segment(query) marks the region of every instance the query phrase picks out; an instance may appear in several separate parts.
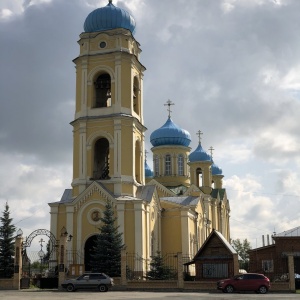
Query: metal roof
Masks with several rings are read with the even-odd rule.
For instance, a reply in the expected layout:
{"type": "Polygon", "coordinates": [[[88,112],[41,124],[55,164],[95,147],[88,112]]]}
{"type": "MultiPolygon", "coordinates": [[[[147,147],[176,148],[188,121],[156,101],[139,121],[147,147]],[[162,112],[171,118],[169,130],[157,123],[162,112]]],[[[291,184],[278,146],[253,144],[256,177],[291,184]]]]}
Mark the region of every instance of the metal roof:
{"type": "Polygon", "coordinates": [[[211,161],[211,156],[205,152],[200,143],[199,143],[197,148],[189,155],[189,160],[190,162],[207,161],[211,161]]]}
{"type": "Polygon", "coordinates": [[[168,119],[164,125],[158,129],[153,132],[150,136],[150,140],[151,144],[155,147],[157,146],[168,145],[175,145],[184,146],[188,147],[191,141],[191,137],[189,132],[181,128],[174,123],[171,118],[168,118],[168,119]]]}
{"type": "Polygon", "coordinates": [[[161,198],[161,201],[166,201],[174,203],[181,205],[187,206],[188,205],[196,205],[198,203],[199,199],[199,197],[191,196],[184,196],[180,197],[165,197],[161,198]]]}
{"type": "Polygon", "coordinates": [[[115,6],[110,2],[104,7],[98,8],[91,12],[87,17],[84,23],[84,32],[93,32],[104,31],[118,28],[122,28],[130,30],[133,35],[135,29],[136,23],[133,17],[125,10],[121,8],[115,6]]]}
{"type": "Polygon", "coordinates": [[[300,226],[299,226],[297,227],[296,227],[292,229],[285,231],[281,233],[279,233],[273,236],[276,237],[299,237],[300,235],[300,226]]]}
{"type": "Polygon", "coordinates": [[[65,190],[61,198],[60,203],[68,203],[73,201],[72,194],[72,189],[65,189],[65,190]]]}

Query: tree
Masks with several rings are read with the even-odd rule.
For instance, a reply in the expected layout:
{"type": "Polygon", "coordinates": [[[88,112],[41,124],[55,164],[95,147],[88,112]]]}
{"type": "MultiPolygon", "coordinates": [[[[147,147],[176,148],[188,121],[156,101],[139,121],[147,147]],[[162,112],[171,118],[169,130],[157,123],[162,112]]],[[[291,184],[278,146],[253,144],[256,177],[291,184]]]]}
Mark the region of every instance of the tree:
{"type": "Polygon", "coordinates": [[[14,269],[14,242],[15,238],[14,236],[16,229],[12,222],[12,218],[10,218],[10,213],[8,204],[6,202],[2,217],[0,219],[1,224],[0,227],[0,267],[4,277],[9,278],[13,277],[14,269]]]}
{"type": "Polygon", "coordinates": [[[237,252],[239,256],[240,260],[240,268],[243,269],[248,270],[249,264],[249,254],[248,252],[251,248],[250,242],[246,239],[242,241],[239,239],[235,239],[237,240],[232,240],[231,244],[232,246],[237,252]]]}
{"type": "Polygon", "coordinates": [[[176,275],[174,270],[173,269],[169,267],[164,265],[163,257],[161,256],[160,252],[157,252],[157,255],[151,257],[150,269],[151,270],[147,272],[147,278],[155,280],[164,280],[173,279],[175,276],[176,275]]]}
{"type": "Polygon", "coordinates": [[[119,277],[121,274],[121,251],[124,246],[122,242],[122,233],[118,232],[119,226],[116,226],[117,217],[114,217],[114,213],[112,204],[109,200],[105,207],[104,216],[100,218],[103,225],[99,228],[100,232],[97,237],[94,248],[94,253],[91,254],[92,259],[93,271],[106,273],[108,275],[112,277],[119,277]]]}
{"type": "Polygon", "coordinates": [[[46,253],[43,259],[44,264],[49,262],[50,256],[50,239],[49,239],[46,245],[46,253]]]}

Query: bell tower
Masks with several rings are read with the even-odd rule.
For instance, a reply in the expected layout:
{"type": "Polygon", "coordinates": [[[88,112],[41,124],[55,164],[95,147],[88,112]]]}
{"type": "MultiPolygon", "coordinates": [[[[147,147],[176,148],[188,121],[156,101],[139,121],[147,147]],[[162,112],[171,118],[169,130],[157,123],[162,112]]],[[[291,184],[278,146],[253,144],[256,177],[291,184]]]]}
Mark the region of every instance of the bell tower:
{"type": "Polygon", "coordinates": [[[90,13],[84,22],[84,31],[80,36],[78,43],[80,48],[79,56],[74,61],[76,68],[76,102],[75,117],[71,124],[73,128],[73,197],[77,196],[82,192],[94,181],[98,181],[111,191],[115,195],[129,195],[134,196],[138,186],[144,184],[144,135],[145,129],[143,119],[143,74],[145,68],[140,61],[141,47],[134,37],[135,22],[132,16],[126,11],[115,6],[110,1],[105,7],[99,8],[90,13]]]}

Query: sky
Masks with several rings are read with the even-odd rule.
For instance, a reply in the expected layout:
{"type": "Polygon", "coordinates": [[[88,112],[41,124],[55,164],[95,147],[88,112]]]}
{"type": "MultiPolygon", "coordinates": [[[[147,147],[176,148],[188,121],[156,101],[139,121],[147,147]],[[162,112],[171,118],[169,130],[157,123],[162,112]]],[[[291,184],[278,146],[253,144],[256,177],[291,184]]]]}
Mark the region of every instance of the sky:
{"type": "MultiPolygon", "coordinates": [[[[169,113],[164,105],[169,98],[175,104],[172,108],[172,120],[179,126],[189,131],[192,138],[191,147],[193,152],[198,144],[197,130],[203,131],[201,145],[208,153],[211,146],[215,149],[213,153],[214,163],[223,169],[224,181],[231,207],[230,222],[232,239],[248,239],[253,249],[262,246],[262,235],[272,235],[299,226],[300,214],[300,45],[300,0],[114,0],[113,4],[131,12],[137,23],[135,37],[142,49],[141,60],[146,69],[144,76],[144,119],[147,129],[145,148],[151,153],[150,134],[165,123],[169,113]]],[[[74,119],[75,103],[75,64],[71,61],[79,55],[78,37],[83,31],[84,20],[91,11],[107,4],[108,0],[1,0],[0,9],[0,214],[8,202],[15,227],[22,229],[26,237],[36,229],[49,229],[50,224],[49,203],[59,201],[64,190],[71,187],[72,175],[72,127],[69,123],[74,119]]],[[[148,153],[148,163],[151,167],[152,158],[148,153]]]]}

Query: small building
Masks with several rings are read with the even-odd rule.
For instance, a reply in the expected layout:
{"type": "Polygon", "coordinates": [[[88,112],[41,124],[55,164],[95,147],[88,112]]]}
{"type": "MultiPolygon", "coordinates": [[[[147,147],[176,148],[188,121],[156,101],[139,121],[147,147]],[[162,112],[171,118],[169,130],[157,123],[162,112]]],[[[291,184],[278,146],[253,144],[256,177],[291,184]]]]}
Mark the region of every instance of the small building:
{"type": "Polygon", "coordinates": [[[224,278],[231,277],[239,273],[239,269],[238,254],[230,244],[221,233],[216,230],[213,230],[208,237],[191,262],[185,264],[187,269],[189,265],[195,264],[195,268],[196,272],[195,279],[196,281],[201,280],[207,280],[224,278]]]}
{"type": "Polygon", "coordinates": [[[294,274],[300,274],[300,226],[297,227],[272,236],[272,243],[259,248],[253,249],[249,251],[249,271],[262,273],[269,277],[271,281],[285,281],[289,279],[288,260],[288,256],[292,256],[294,263],[294,274]]]}

